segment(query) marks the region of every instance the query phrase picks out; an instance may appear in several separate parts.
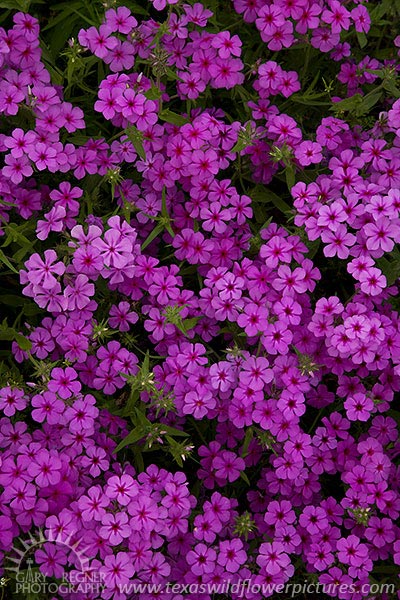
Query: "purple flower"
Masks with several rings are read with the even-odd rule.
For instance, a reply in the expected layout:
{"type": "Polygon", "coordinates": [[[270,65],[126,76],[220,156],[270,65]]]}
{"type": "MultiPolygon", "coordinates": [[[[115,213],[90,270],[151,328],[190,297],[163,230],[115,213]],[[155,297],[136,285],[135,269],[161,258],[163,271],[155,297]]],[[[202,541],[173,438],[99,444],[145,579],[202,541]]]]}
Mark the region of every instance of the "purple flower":
{"type": "Polygon", "coordinates": [[[67,555],[64,548],[59,544],[49,542],[45,542],[41,548],[35,551],[35,559],[39,566],[40,572],[49,577],[61,578],[64,572],[64,567],[67,562],[67,555]]]}
{"type": "Polygon", "coordinates": [[[347,538],[340,538],[337,543],[336,547],[338,551],[338,559],[344,564],[354,566],[358,566],[364,559],[368,557],[368,549],[366,545],[361,543],[359,538],[355,535],[351,535],[347,538]]]}
{"type": "Polygon", "coordinates": [[[51,250],[45,250],[44,255],[44,259],[43,261],[37,253],[33,254],[28,261],[26,261],[25,265],[28,270],[27,275],[28,281],[34,285],[41,286],[45,289],[51,289],[56,285],[57,281],[54,275],[62,275],[65,271],[65,266],[61,261],[56,262],[58,257],[55,251],[50,249],[51,250]]]}
{"type": "Polygon", "coordinates": [[[78,393],[81,389],[81,385],[79,381],[76,381],[78,376],[77,372],[72,367],[66,367],[66,369],[56,367],[51,372],[51,379],[48,384],[48,390],[58,394],[62,399],[66,399],[78,393]]]}
{"type": "Polygon", "coordinates": [[[108,588],[119,586],[128,583],[130,578],[134,575],[135,569],[132,564],[128,553],[124,552],[119,552],[115,555],[109,555],[105,557],[104,564],[100,567],[100,571],[108,588]]]}
{"type": "Polygon", "coordinates": [[[2,410],[6,416],[13,416],[16,411],[24,410],[27,404],[27,398],[23,391],[17,388],[12,388],[8,386],[0,389],[0,410],[2,410]]]}
{"type": "Polygon", "coordinates": [[[186,560],[190,566],[191,570],[194,575],[202,575],[210,573],[214,570],[217,555],[214,549],[207,547],[205,544],[201,543],[195,546],[193,550],[189,551],[186,556],[186,560]]]}
{"type": "Polygon", "coordinates": [[[0,540],[0,545],[1,549],[7,551],[11,549],[12,545],[12,541],[14,536],[12,520],[8,516],[2,515],[0,517],[0,533],[1,531],[0,540]]]}
{"type": "Polygon", "coordinates": [[[347,416],[350,421],[366,421],[370,418],[374,405],[372,399],[361,393],[357,393],[347,399],[344,404],[346,411],[347,416]]]}
{"type": "Polygon", "coordinates": [[[230,482],[235,481],[239,476],[241,470],[244,470],[245,466],[243,459],[237,456],[232,452],[227,451],[223,451],[220,456],[217,456],[213,461],[213,467],[216,471],[216,475],[219,479],[226,480],[230,482]]]}
{"type": "Polygon", "coordinates": [[[256,560],[257,564],[261,567],[262,571],[273,575],[284,571],[288,574],[294,571],[290,562],[290,558],[283,550],[283,545],[277,541],[272,543],[262,543],[259,549],[259,553],[256,560]]]}
{"type": "Polygon", "coordinates": [[[234,573],[238,571],[240,567],[247,559],[247,554],[243,547],[243,542],[239,539],[235,539],[231,540],[225,540],[220,542],[217,562],[226,569],[229,573],[234,573]]]}

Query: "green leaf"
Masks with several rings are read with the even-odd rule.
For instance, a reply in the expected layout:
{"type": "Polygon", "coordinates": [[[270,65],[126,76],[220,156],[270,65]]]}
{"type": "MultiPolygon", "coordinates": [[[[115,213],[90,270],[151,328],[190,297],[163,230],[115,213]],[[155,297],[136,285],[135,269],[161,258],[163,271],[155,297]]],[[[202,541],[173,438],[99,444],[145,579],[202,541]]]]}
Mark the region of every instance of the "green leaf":
{"type": "Polygon", "coordinates": [[[382,95],[382,91],[377,89],[374,93],[369,94],[364,97],[359,105],[356,109],[355,113],[358,117],[368,113],[377,103],[380,99],[382,95]]]}
{"type": "Polygon", "coordinates": [[[149,350],[147,350],[145,357],[143,361],[141,369],[141,373],[142,377],[144,377],[148,376],[149,372],[150,356],[149,350]]]}
{"type": "Polygon", "coordinates": [[[178,126],[181,126],[187,123],[188,123],[188,119],[168,109],[163,109],[159,114],[159,118],[164,121],[178,126]]]}
{"type": "Polygon", "coordinates": [[[231,150],[231,152],[239,153],[240,152],[244,149],[249,146],[249,144],[245,139],[239,138],[238,140],[231,150]]]}
{"type": "Polygon", "coordinates": [[[42,311],[43,310],[34,303],[28,303],[30,304],[25,304],[23,308],[23,314],[27,316],[33,316],[41,313],[42,311]]]}
{"type": "Polygon", "coordinates": [[[192,317],[194,318],[190,318],[182,320],[182,325],[185,331],[186,332],[187,332],[194,328],[198,322],[200,318],[201,317],[192,317]]]}
{"type": "Polygon", "coordinates": [[[167,208],[166,199],[166,190],[165,186],[163,186],[162,191],[162,203],[161,214],[164,218],[168,218],[169,220],[169,216],[167,208]]]}
{"type": "Polygon", "coordinates": [[[5,228],[5,232],[7,236],[5,243],[2,245],[5,247],[14,242],[19,244],[21,247],[26,245],[30,246],[32,245],[32,241],[22,234],[22,230],[23,231],[31,229],[30,223],[25,223],[19,227],[13,224],[8,224],[5,228]]]}
{"type": "Polygon", "coordinates": [[[240,474],[240,478],[249,486],[250,486],[250,482],[245,472],[243,471],[241,471],[240,474]]]}
{"type": "Polygon", "coordinates": [[[152,230],[152,231],[143,243],[141,247],[141,251],[143,251],[164,229],[164,224],[160,223],[152,230]]]}
{"type": "Polygon", "coordinates": [[[249,427],[246,432],[242,450],[242,457],[246,456],[247,454],[250,443],[253,438],[253,431],[252,427],[249,427]]]}
{"type": "Polygon", "coordinates": [[[157,100],[161,98],[162,94],[160,90],[157,86],[153,85],[152,86],[145,94],[144,94],[147,99],[152,100],[157,100]]]}
{"type": "Polygon", "coordinates": [[[32,343],[29,339],[18,333],[14,333],[14,338],[21,350],[28,351],[32,348],[32,343]]]}
{"type": "Polygon", "coordinates": [[[400,426],[400,411],[397,411],[393,409],[390,409],[386,414],[396,420],[399,426],[400,426]]]}
{"type": "Polygon", "coordinates": [[[333,102],[330,110],[334,112],[347,111],[352,111],[358,107],[362,103],[363,97],[359,94],[354,94],[353,96],[344,99],[338,102],[333,102]]]}
{"type": "Polygon", "coordinates": [[[86,16],[79,11],[75,8],[73,8],[73,12],[75,13],[82,19],[92,26],[97,27],[99,26],[99,23],[97,23],[86,16]]]}
{"type": "Polygon", "coordinates": [[[81,146],[85,144],[89,139],[96,139],[96,137],[94,136],[88,136],[80,134],[76,134],[68,137],[68,142],[70,142],[77,146],[81,146]]]}
{"type": "Polygon", "coordinates": [[[6,318],[4,319],[0,326],[0,339],[3,340],[11,341],[15,340],[21,349],[28,351],[32,346],[31,342],[21,334],[13,328],[8,326],[6,318]]]}
{"type": "Polygon", "coordinates": [[[129,433],[117,446],[114,452],[119,452],[119,451],[127,446],[135,443],[144,437],[145,433],[142,427],[137,427],[129,433]]]}
{"type": "Polygon", "coordinates": [[[383,257],[376,260],[377,265],[385,276],[387,280],[387,283],[390,287],[400,276],[400,260],[389,260],[383,257]]]}
{"type": "Polygon", "coordinates": [[[307,89],[304,94],[304,97],[306,97],[312,93],[319,79],[320,75],[320,71],[318,71],[315,76],[310,85],[307,89]]]}
{"type": "Polygon", "coordinates": [[[185,432],[169,426],[162,424],[162,427],[166,432],[168,434],[171,436],[184,437],[188,437],[188,434],[185,432]]]}
{"type": "Polygon", "coordinates": [[[395,98],[399,98],[400,96],[400,90],[393,79],[389,78],[384,80],[382,84],[385,90],[389,91],[395,98]]]}
{"type": "Polygon", "coordinates": [[[295,184],[295,171],[294,167],[288,165],[285,169],[285,173],[286,181],[289,191],[291,190],[291,189],[295,184]]]}
{"type": "Polygon", "coordinates": [[[313,241],[308,241],[307,244],[309,251],[306,258],[313,259],[317,252],[318,252],[320,245],[320,239],[313,241]]]}
{"type": "Polygon", "coordinates": [[[4,263],[10,270],[17,274],[19,274],[18,270],[14,267],[1,249],[0,250],[0,262],[4,263]]]}
{"type": "Polygon", "coordinates": [[[265,187],[257,187],[249,192],[249,196],[255,201],[261,203],[270,203],[280,210],[284,213],[287,213],[292,211],[291,207],[279,196],[271,190],[265,187]]]}
{"type": "Polygon", "coordinates": [[[14,340],[15,331],[11,328],[7,328],[5,329],[0,329],[0,339],[3,340],[10,341],[14,340]]]}
{"type": "Polygon", "coordinates": [[[0,303],[11,306],[22,306],[26,304],[26,303],[30,301],[26,298],[20,297],[21,296],[11,295],[6,294],[4,295],[0,295],[0,303]]]}
{"type": "Polygon", "coordinates": [[[137,472],[140,473],[144,471],[145,470],[143,456],[141,451],[139,447],[133,447],[134,459],[137,472]]]}
{"type": "Polygon", "coordinates": [[[20,7],[16,6],[16,2],[13,0],[4,0],[0,2],[0,8],[11,9],[16,9],[20,7]]]}
{"type": "Polygon", "coordinates": [[[128,138],[132,143],[135,149],[139,156],[142,160],[146,160],[146,154],[143,145],[143,134],[135,127],[133,126],[126,129],[125,132],[128,138]]]}
{"type": "Polygon", "coordinates": [[[130,0],[126,0],[123,4],[124,6],[128,6],[131,10],[133,14],[141,15],[145,16],[148,15],[148,11],[141,6],[136,3],[137,2],[131,2],[130,0]]]}
{"type": "Polygon", "coordinates": [[[148,420],[143,411],[144,411],[144,406],[143,409],[137,408],[134,410],[135,416],[135,422],[139,424],[137,425],[140,427],[145,431],[147,429],[152,427],[152,423],[148,420]]]}
{"type": "Polygon", "coordinates": [[[368,41],[366,36],[364,32],[359,32],[357,31],[356,33],[358,42],[360,46],[361,49],[365,47],[367,45],[368,41]]]}
{"type": "Polygon", "coordinates": [[[18,262],[16,263],[20,263],[27,253],[32,250],[32,244],[28,245],[30,246],[25,246],[23,247],[15,253],[13,258],[18,262]]]}
{"type": "Polygon", "coordinates": [[[169,80],[180,81],[182,81],[177,75],[174,71],[174,70],[168,67],[165,70],[166,75],[169,80]]]}
{"type": "Polygon", "coordinates": [[[179,454],[179,451],[181,447],[174,439],[169,436],[166,436],[166,441],[168,442],[170,451],[174,459],[180,468],[183,468],[183,462],[182,458],[179,454]]]}
{"type": "MultiPolygon", "coordinates": [[[[136,401],[140,398],[140,394],[139,390],[137,386],[133,385],[131,389],[131,392],[128,400],[125,406],[122,411],[122,416],[125,417],[131,416],[133,412],[136,401]]],[[[121,375],[123,375],[122,372],[121,375]]]]}
{"type": "Polygon", "coordinates": [[[61,12],[56,16],[50,20],[48,24],[41,29],[42,32],[46,31],[60,24],[60,23],[64,24],[68,18],[68,17],[74,19],[74,20],[78,18],[77,16],[73,14],[74,9],[73,4],[72,6],[68,6],[61,12]]]}
{"type": "Polygon", "coordinates": [[[371,11],[369,11],[371,19],[371,21],[375,24],[379,24],[380,21],[383,16],[390,10],[392,2],[392,0],[383,0],[377,4],[371,11]]]}

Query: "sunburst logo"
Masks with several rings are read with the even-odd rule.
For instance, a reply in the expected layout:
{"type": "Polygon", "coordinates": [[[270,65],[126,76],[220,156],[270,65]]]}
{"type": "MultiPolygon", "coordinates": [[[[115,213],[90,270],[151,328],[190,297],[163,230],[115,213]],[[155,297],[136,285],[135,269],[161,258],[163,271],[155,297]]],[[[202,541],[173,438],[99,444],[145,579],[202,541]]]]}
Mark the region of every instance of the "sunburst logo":
{"type": "Polygon", "coordinates": [[[31,532],[26,540],[20,537],[6,557],[5,566],[7,580],[13,584],[15,593],[35,595],[42,598],[47,594],[79,592],[87,593],[102,590],[101,574],[90,569],[89,560],[85,551],[86,547],[81,539],[76,540],[73,535],[67,535],[49,530],[44,531],[40,529],[34,536],[31,532]]]}

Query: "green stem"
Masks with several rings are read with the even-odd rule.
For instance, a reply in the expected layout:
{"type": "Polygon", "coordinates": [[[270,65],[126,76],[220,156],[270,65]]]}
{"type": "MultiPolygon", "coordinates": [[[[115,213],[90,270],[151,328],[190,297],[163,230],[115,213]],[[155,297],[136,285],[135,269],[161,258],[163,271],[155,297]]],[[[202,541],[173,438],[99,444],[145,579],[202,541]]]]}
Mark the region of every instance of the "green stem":
{"type": "Polygon", "coordinates": [[[325,408],[321,408],[318,413],[313,422],[310,428],[309,429],[308,434],[311,434],[315,426],[319,420],[322,413],[324,409],[325,408]]]}

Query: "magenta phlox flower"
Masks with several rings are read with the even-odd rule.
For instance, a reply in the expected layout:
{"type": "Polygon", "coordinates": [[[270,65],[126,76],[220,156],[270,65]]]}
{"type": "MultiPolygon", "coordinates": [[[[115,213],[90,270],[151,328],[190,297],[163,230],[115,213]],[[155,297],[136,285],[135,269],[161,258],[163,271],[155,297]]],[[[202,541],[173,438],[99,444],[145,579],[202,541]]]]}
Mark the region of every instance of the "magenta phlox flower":
{"type": "Polygon", "coordinates": [[[92,432],[95,418],[99,415],[99,409],[95,406],[96,402],[95,398],[92,395],[88,394],[81,400],[76,400],[73,405],[67,408],[65,415],[68,422],[68,425],[71,432],[92,432]]]}
{"type": "Polygon", "coordinates": [[[16,388],[12,388],[9,386],[5,386],[7,387],[0,388],[0,409],[5,415],[9,417],[14,415],[18,411],[24,410],[27,404],[28,399],[23,390],[16,388]]]}
{"type": "Polygon", "coordinates": [[[113,500],[115,499],[121,506],[125,506],[129,504],[131,500],[137,496],[139,492],[139,488],[138,485],[130,475],[126,474],[119,476],[113,476],[108,480],[106,489],[104,490],[107,497],[113,500]]]}
{"type": "MultiPolygon", "coordinates": [[[[128,583],[130,578],[134,575],[135,569],[128,553],[124,552],[119,552],[115,555],[107,555],[105,558],[104,563],[100,568],[100,572],[102,575],[103,580],[107,587],[107,588],[111,588],[120,586],[128,583]]],[[[112,597],[115,597],[114,593],[112,597]]]]}
{"type": "Polygon", "coordinates": [[[71,367],[67,367],[64,369],[57,367],[51,371],[51,378],[48,384],[48,390],[51,392],[57,393],[60,398],[65,399],[69,398],[73,395],[77,394],[81,389],[81,385],[79,381],[77,381],[78,373],[71,367]]]}
{"type": "Polygon", "coordinates": [[[137,494],[128,505],[128,511],[131,516],[130,525],[133,531],[141,531],[149,534],[156,526],[157,521],[167,514],[167,511],[161,507],[158,507],[155,501],[148,496],[137,494]]]}
{"type": "Polygon", "coordinates": [[[64,547],[62,545],[55,542],[45,542],[42,547],[35,551],[35,560],[39,567],[40,572],[49,577],[61,578],[64,572],[64,568],[67,563],[67,554],[64,547]]]}
{"type": "Polygon", "coordinates": [[[123,512],[113,514],[107,513],[102,516],[101,521],[102,526],[100,527],[99,532],[102,537],[108,541],[111,546],[117,546],[126,538],[130,536],[131,532],[131,528],[128,524],[128,515],[123,512]]]}
{"type": "Polygon", "coordinates": [[[257,564],[261,567],[262,571],[273,575],[284,571],[287,574],[293,573],[294,568],[291,564],[289,556],[283,551],[283,545],[278,542],[274,542],[270,543],[262,543],[259,549],[259,553],[256,560],[257,564]]]}
{"type": "Polygon", "coordinates": [[[96,238],[92,243],[94,247],[99,249],[105,266],[119,268],[117,269],[122,269],[129,263],[132,250],[132,244],[127,238],[122,236],[119,232],[114,229],[109,229],[104,234],[104,239],[96,238]]]}
{"type": "Polygon", "coordinates": [[[186,558],[191,570],[194,575],[202,575],[210,573],[214,570],[217,556],[216,551],[204,544],[202,543],[196,545],[194,549],[188,552],[186,558]]]}
{"type": "Polygon", "coordinates": [[[37,253],[33,254],[25,264],[27,270],[27,277],[29,282],[35,285],[41,286],[45,289],[50,289],[56,285],[57,281],[55,275],[62,275],[65,271],[65,265],[61,262],[56,262],[58,257],[55,251],[51,249],[44,251],[44,261],[37,253]]]}
{"type": "Polygon", "coordinates": [[[36,482],[39,486],[44,487],[57,484],[61,478],[61,473],[62,463],[56,451],[49,451],[42,449],[35,457],[30,466],[30,471],[35,479],[36,482]]]}
{"type": "Polygon", "coordinates": [[[66,297],[68,304],[68,310],[72,310],[76,309],[80,310],[84,308],[88,305],[90,297],[94,295],[95,291],[95,286],[91,283],[86,275],[79,273],[73,283],[66,286],[64,292],[64,296],[66,297]]]}
{"type": "Polygon", "coordinates": [[[362,561],[368,557],[368,548],[365,544],[361,543],[359,538],[355,535],[351,535],[346,538],[341,538],[337,542],[336,547],[338,551],[338,559],[344,564],[357,567],[362,561]]]}
{"type": "Polygon", "coordinates": [[[230,482],[235,481],[240,475],[240,471],[245,469],[245,465],[244,460],[236,455],[232,452],[228,451],[224,451],[212,461],[213,467],[216,471],[216,475],[219,479],[223,480],[227,480],[230,482]]]}
{"type": "Polygon", "coordinates": [[[101,521],[102,517],[106,514],[106,509],[110,502],[110,500],[103,492],[102,488],[99,486],[93,486],[88,489],[87,494],[82,496],[78,501],[78,504],[81,511],[83,520],[91,522],[92,520],[101,521]]]}
{"type": "Polygon", "coordinates": [[[110,28],[113,33],[118,32],[126,35],[130,33],[132,29],[136,27],[138,23],[136,19],[132,15],[130,10],[127,7],[121,6],[115,9],[108,9],[105,13],[105,19],[106,25],[110,28]]]}

